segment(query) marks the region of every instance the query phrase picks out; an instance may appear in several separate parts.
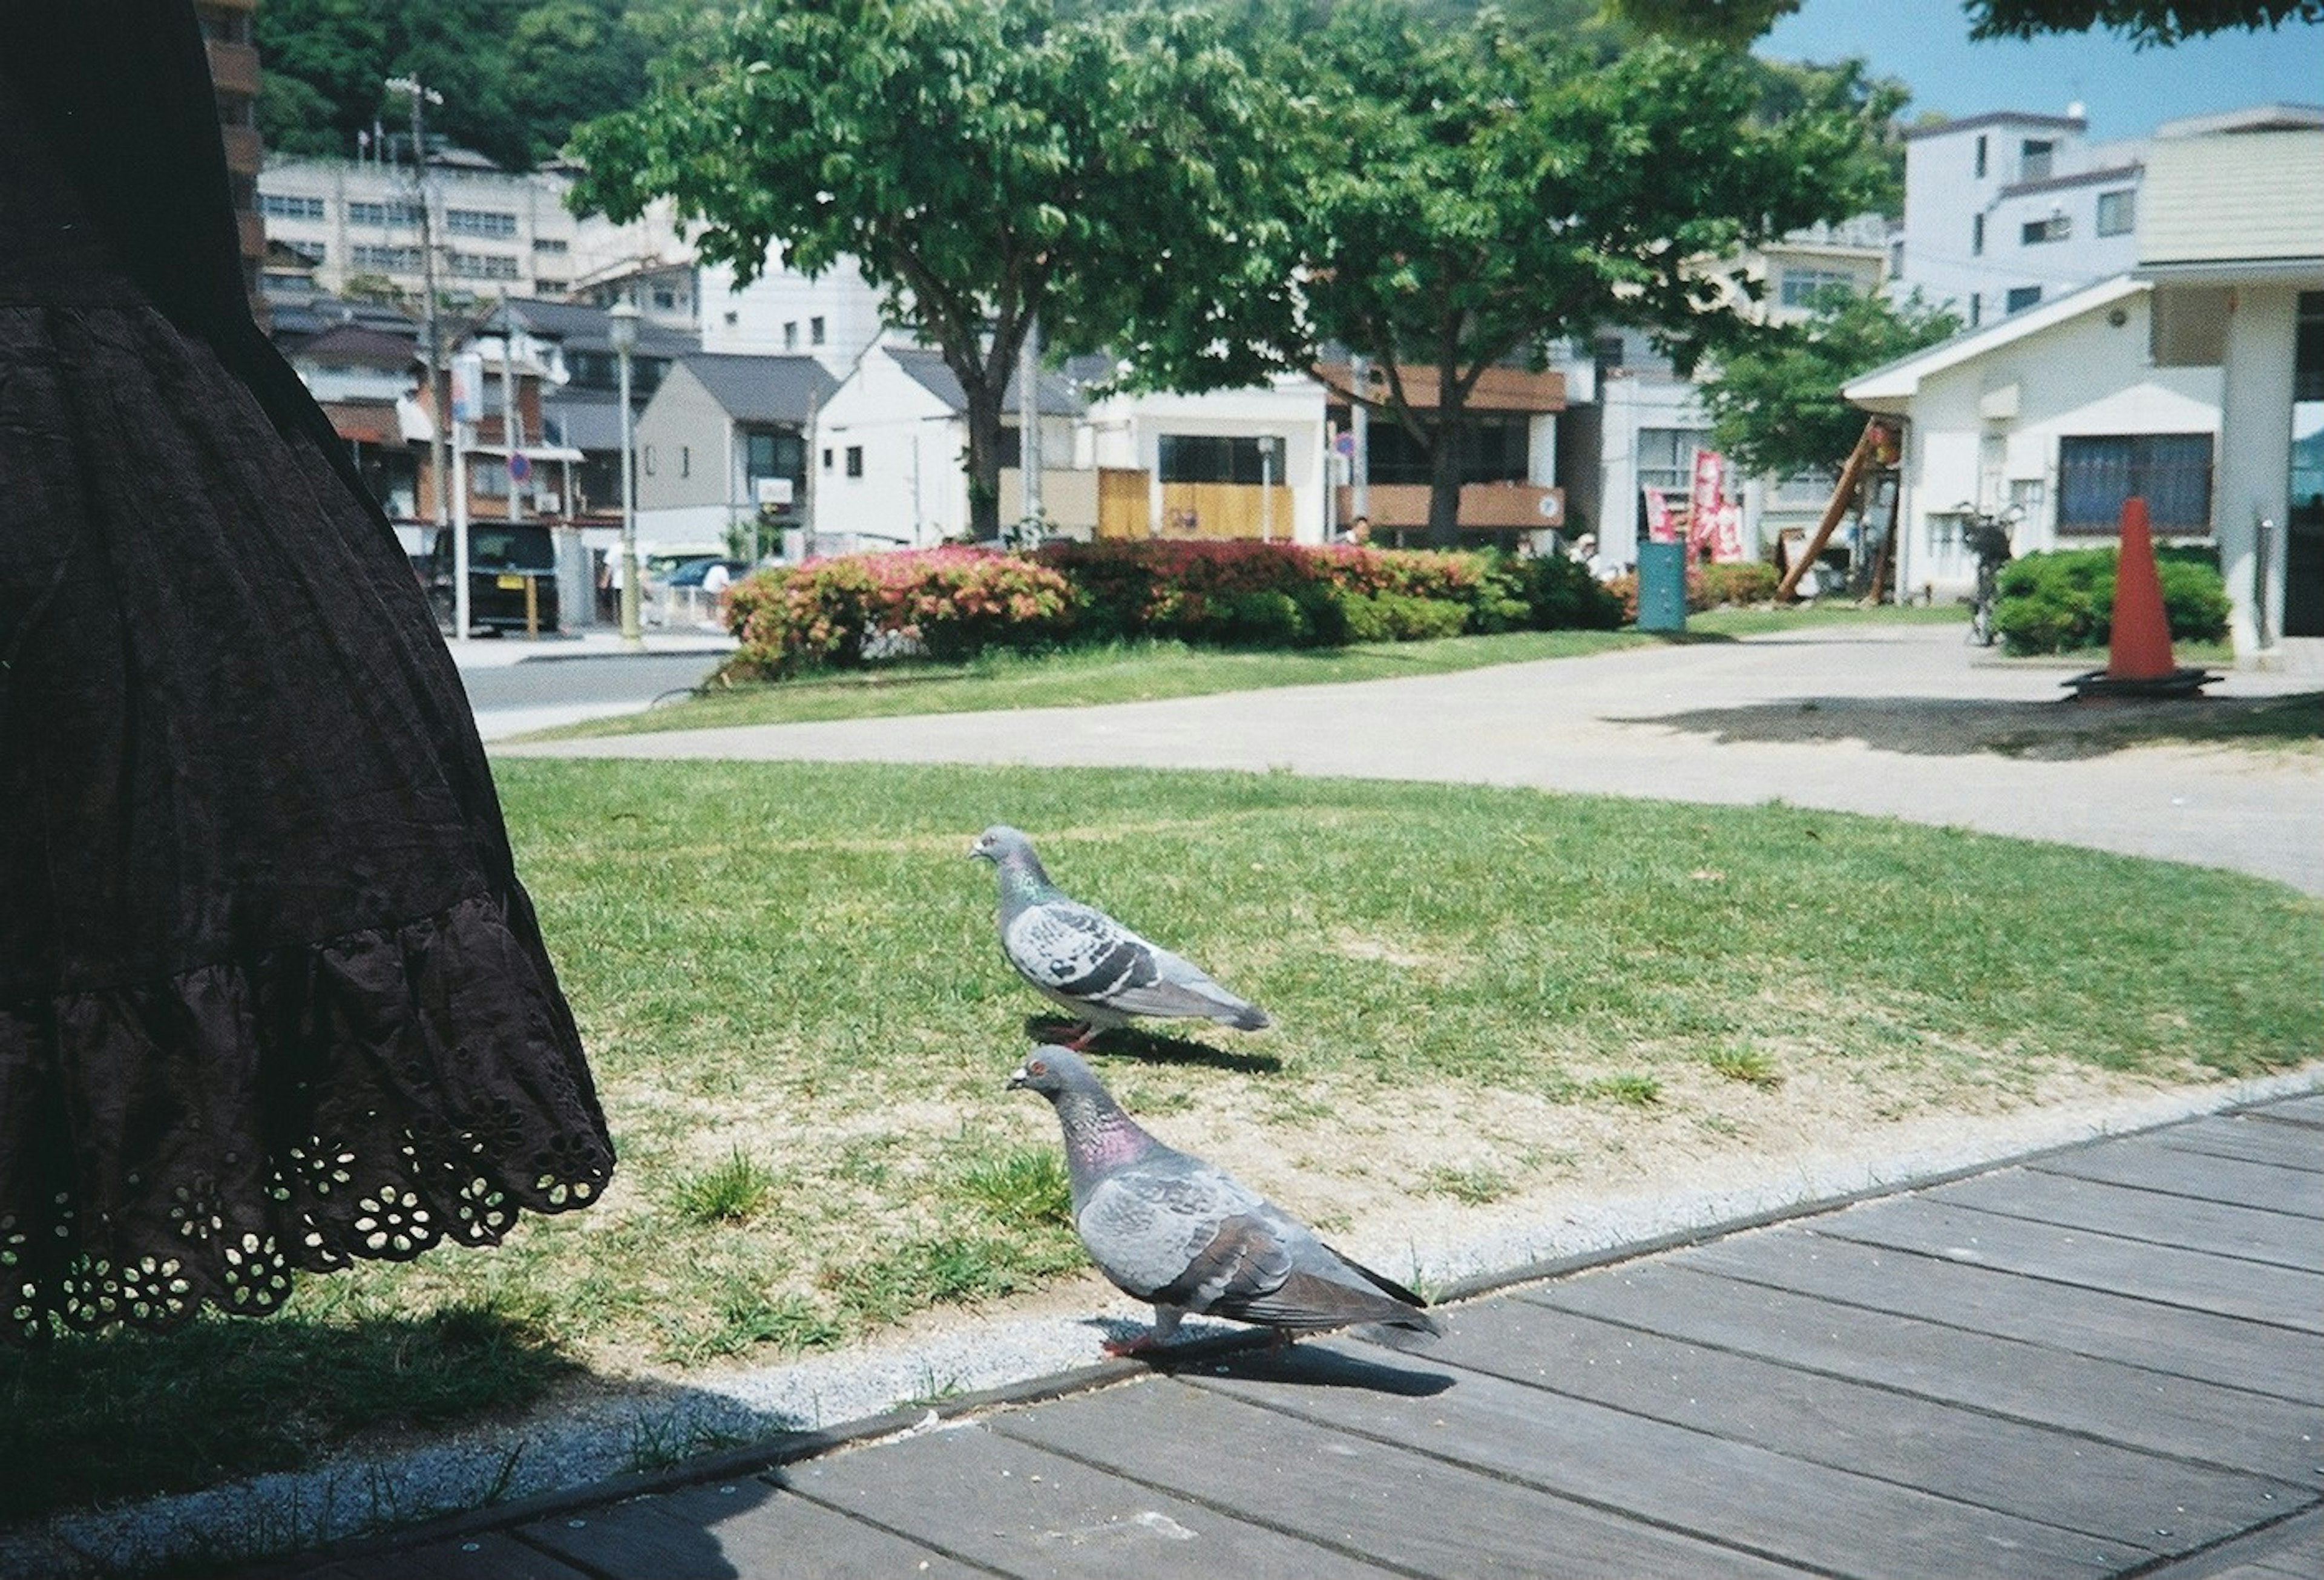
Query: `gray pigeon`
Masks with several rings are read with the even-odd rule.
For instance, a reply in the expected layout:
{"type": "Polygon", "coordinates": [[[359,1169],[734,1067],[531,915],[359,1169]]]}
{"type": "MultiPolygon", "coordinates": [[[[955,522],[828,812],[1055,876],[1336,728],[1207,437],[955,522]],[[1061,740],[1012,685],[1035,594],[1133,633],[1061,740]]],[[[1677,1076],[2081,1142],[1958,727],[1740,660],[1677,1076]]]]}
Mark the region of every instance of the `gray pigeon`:
{"type": "Polygon", "coordinates": [[[1015,969],[1037,989],[1077,1018],[1080,1027],[1068,1044],[1081,1049],[1098,1031],[1127,1025],[1133,1016],[1206,1017],[1240,1030],[1260,1030],[1271,1024],[1265,1012],[1224,989],[1194,964],[1141,937],[1102,912],[1067,897],[1051,883],[1023,831],[996,824],[980,834],[968,855],[993,862],[998,873],[1000,938],[1003,952],[1015,969]]]}
{"type": "Polygon", "coordinates": [[[1279,1338],[1359,1324],[1378,1324],[1434,1336],[1443,1331],[1419,1296],[1333,1251],[1300,1222],[1212,1165],[1167,1146],[1142,1129],[1122,1110],[1078,1054],[1051,1044],[1037,1049],[1011,1076],[1007,1085],[1040,1093],[1056,1107],[1063,1129],[1075,1228],[1098,1269],[1120,1291],[1154,1305],[1157,1318],[1149,1335],[1104,1347],[1116,1355],[1143,1351],[1168,1341],[1186,1312],[1203,1313],[1275,1328],[1279,1338]]]}

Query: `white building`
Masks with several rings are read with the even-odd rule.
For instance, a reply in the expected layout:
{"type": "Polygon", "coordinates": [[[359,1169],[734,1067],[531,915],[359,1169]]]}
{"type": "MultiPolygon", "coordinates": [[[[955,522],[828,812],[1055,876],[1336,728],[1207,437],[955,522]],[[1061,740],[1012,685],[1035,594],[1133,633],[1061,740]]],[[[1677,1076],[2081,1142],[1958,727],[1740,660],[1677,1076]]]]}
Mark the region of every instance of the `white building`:
{"type": "Polygon", "coordinates": [[[700,339],[706,352],[810,356],[836,378],[844,378],[868,348],[881,338],[886,327],[880,292],[846,260],[816,277],[806,276],[770,257],[769,265],[748,285],[738,286],[732,265],[704,263],[696,272],[700,339]]]}
{"type": "MultiPolygon", "coordinates": [[[[812,552],[828,554],[861,548],[930,547],[969,531],[964,395],[956,378],[935,349],[882,342],[866,348],[819,413],[814,430],[812,552]]],[[[1097,477],[1085,460],[1076,466],[1076,432],[1085,407],[1068,377],[1045,371],[1038,389],[1042,436],[1044,513],[1054,529],[1086,537],[1097,525],[1097,477]]],[[[1001,520],[1007,526],[1022,515],[1022,494],[1018,472],[1019,400],[1013,380],[1004,401],[1001,520]]]]}
{"type": "Polygon", "coordinates": [[[1971,329],[2129,269],[2135,262],[2136,195],[2146,144],[2141,140],[2093,144],[2084,139],[2088,123],[2079,108],[2064,116],[2005,111],[1967,117],[1907,131],[1904,217],[1892,265],[1892,291],[1918,292],[1932,306],[1950,307],[1971,329]]]}
{"type": "Polygon", "coordinates": [[[1326,392],[1315,379],[1283,375],[1263,386],[1200,394],[1152,393],[1109,398],[1090,408],[1082,454],[1102,479],[1100,530],[1103,536],[1257,539],[1320,544],[1326,541],[1334,506],[1326,392]]]}
{"type": "Polygon", "coordinates": [[[1960,335],[1849,382],[1844,394],[1866,410],[1907,418],[1895,572],[1899,594],[1953,598],[1973,587],[1976,564],[1962,544],[1961,528],[1970,510],[2011,513],[2015,553],[2116,542],[2122,501],[2134,492],[2146,497],[2157,537],[2203,541],[2213,534],[2212,476],[2219,427],[2220,373],[2217,367],[2157,367],[2148,350],[2153,288],[2126,273],[1960,335]]]}
{"type": "Polygon", "coordinates": [[[2310,109],[2261,119],[2194,124],[2186,135],[2156,142],[2151,158],[2136,272],[2154,291],[2153,358],[2164,369],[2215,368],[2223,381],[2215,513],[2219,562],[2234,605],[2231,629],[2238,656],[2324,668],[2324,110],[2310,109]]]}
{"type": "MultiPolygon", "coordinates": [[[[561,297],[583,279],[682,250],[664,203],[631,225],[575,216],[565,205],[572,179],[552,171],[518,173],[432,163],[426,173],[438,289],[449,295],[561,297]]],[[[350,280],[383,280],[406,296],[419,296],[423,283],[420,198],[410,170],[366,161],[272,157],[259,173],[257,207],[268,242],[290,248],[312,266],[312,285],[333,294],[344,293],[350,280]]]]}

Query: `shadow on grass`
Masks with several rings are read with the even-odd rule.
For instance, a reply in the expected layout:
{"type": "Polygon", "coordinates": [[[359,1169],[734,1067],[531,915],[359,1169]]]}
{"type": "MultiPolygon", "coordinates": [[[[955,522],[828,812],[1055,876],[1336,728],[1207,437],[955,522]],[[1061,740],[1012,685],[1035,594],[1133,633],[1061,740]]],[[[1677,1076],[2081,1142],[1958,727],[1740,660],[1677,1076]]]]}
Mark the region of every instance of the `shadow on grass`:
{"type": "Polygon", "coordinates": [[[172,1333],[67,1334],[35,1348],[0,1352],[0,1574],[68,1572],[187,1576],[244,1573],[248,1565],[450,1515],[558,1494],[566,1488],[665,1472],[737,1445],[762,1446],[770,1462],[788,1443],[814,1438],[806,1421],[695,1388],[599,1379],[530,1318],[473,1302],[416,1317],[318,1318],[290,1311],[256,1318],[206,1314],[172,1333]],[[591,1402],[565,1427],[540,1414],[579,1395],[591,1402]]]}
{"type": "Polygon", "coordinates": [[[2037,760],[2084,760],[2141,746],[2169,743],[2312,746],[2324,741],[2324,692],[2271,697],[2081,701],[2024,703],[1939,698],[1815,698],[1609,721],[1706,734],[1720,742],[1817,743],[1855,739],[1875,749],[1914,755],[1958,756],[1978,752],[2037,760]]]}
{"type": "Polygon", "coordinates": [[[579,1369],[534,1322],[471,1304],[422,1317],[341,1324],[281,1315],[260,1320],[207,1316],[171,1334],[67,1335],[37,1348],[0,1352],[0,1525],[80,1502],[191,1490],[233,1477],[299,1466],[319,1447],[365,1431],[430,1428],[486,1412],[523,1408],[579,1369]]]}
{"type": "MultiPolygon", "coordinates": [[[[1130,1058],[1151,1062],[1199,1066],[1245,1073],[1274,1073],[1283,1068],[1279,1058],[1272,1053],[1231,1051],[1189,1038],[1157,1034],[1134,1026],[1102,1031],[1088,1040],[1084,1052],[1130,1058]]],[[[1033,1015],[1024,1021],[1025,1034],[1038,1044],[1065,1043],[1080,1023],[1033,1015]]]]}

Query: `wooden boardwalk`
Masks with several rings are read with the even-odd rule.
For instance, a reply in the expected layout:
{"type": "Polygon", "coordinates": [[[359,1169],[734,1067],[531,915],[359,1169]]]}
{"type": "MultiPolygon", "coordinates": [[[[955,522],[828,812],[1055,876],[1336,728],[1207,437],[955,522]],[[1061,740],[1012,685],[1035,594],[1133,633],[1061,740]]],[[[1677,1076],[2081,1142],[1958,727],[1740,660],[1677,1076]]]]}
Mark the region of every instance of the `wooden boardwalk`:
{"type": "Polygon", "coordinates": [[[387,1580],[410,1575],[679,1580],[720,1576],[2236,1576],[2242,1580],[2324,1577],[2324,1096],[2307,1096],[2070,1150],[1940,1185],[1504,1291],[1451,1308],[1449,1338],[1415,1354],[1342,1339],[1223,1354],[1031,1403],[982,1409],[938,1428],[778,1463],[784,1446],[721,1459],[710,1481],[667,1477],[652,1493],[506,1511],[304,1569],[313,1580],[387,1580]]]}

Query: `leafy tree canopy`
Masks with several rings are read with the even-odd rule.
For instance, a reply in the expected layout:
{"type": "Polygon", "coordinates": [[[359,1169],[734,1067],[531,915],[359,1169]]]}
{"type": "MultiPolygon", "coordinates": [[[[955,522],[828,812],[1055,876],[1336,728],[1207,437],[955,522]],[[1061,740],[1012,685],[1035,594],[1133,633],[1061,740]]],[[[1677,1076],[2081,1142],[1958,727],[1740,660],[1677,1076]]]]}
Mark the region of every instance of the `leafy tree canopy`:
{"type": "Polygon", "coordinates": [[[1866,423],[1865,413],[1847,405],[1840,391],[1853,378],[1950,336],[1961,326],[1952,313],[1927,307],[1916,296],[1901,305],[1834,286],[1821,294],[1812,316],[1802,323],[1774,327],[1720,358],[1713,375],[1700,387],[1700,400],[1713,419],[1712,446],[1733,457],[1750,474],[1784,477],[1836,469],[1851,450],[1866,423]]]}
{"type": "MultiPolygon", "coordinates": [[[[1972,39],[2032,38],[2047,34],[2103,30],[2123,35],[2142,47],[2161,46],[2224,32],[2268,30],[2291,23],[2324,22],[2324,0],[1963,0],[1972,39]]],[[[1607,0],[1610,10],[1638,28],[1740,44],[1762,35],[1778,20],[1798,10],[1802,0],[1607,0]]]]}
{"type": "Polygon", "coordinates": [[[1470,394],[1488,368],[1515,361],[1538,364],[1549,344],[1614,322],[1648,328],[1685,363],[1705,346],[1748,331],[1709,263],[1798,226],[1863,212],[1886,179],[1874,108],[1827,83],[1778,119],[1759,116],[1760,79],[1734,51],[1654,41],[1600,64],[1522,41],[1490,11],[1466,29],[1450,30],[1388,0],[1360,0],[1337,8],[1322,33],[1298,41],[1318,112],[1315,134],[1285,154],[1303,164],[1288,221],[1300,242],[1307,354],[1334,342],[1370,357],[1390,379],[1379,403],[1433,460],[1431,538],[1449,544],[1457,523],[1460,444],[1470,394]],[[1397,369],[1433,372],[1433,390],[1416,396],[1397,369]]]}
{"type": "Polygon", "coordinates": [[[1217,19],[1192,9],[1060,17],[1045,0],[760,0],[738,13],[710,59],[666,73],[639,108],[584,125],[573,142],[587,170],[576,200],[626,221],[664,194],[694,223],[700,253],[753,279],[777,246],[791,265],[811,274],[850,261],[885,292],[885,311],[941,351],[966,400],[972,525],[980,537],[996,533],[1001,405],[1023,341],[1035,318],[1054,350],[1128,350],[1147,381],[1188,388],[1250,382],[1266,370],[1263,355],[1225,326],[1282,310],[1289,279],[1282,225],[1268,200],[1276,137],[1265,120],[1280,99],[1225,46],[1217,19]]]}

